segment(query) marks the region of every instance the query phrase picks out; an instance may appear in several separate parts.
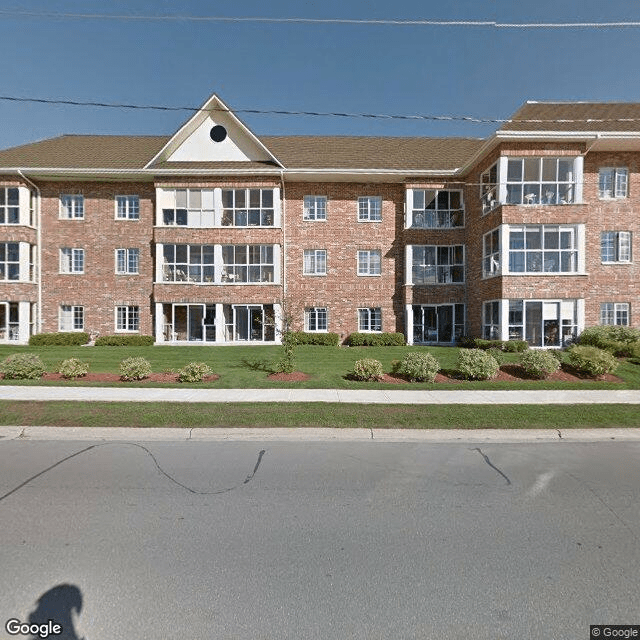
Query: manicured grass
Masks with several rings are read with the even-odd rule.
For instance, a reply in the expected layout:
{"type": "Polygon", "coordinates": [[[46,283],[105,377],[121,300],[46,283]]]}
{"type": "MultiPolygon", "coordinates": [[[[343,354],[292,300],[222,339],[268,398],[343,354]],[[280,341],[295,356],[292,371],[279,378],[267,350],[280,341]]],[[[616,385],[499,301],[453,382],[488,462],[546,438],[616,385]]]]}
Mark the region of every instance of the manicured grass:
{"type": "Polygon", "coordinates": [[[447,405],[358,405],[327,403],[200,403],[54,402],[0,401],[0,424],[22,426],[35,425],[97,427],[179,427],[184,428],[249,427],[293,427],[452,429],[504,428],[511,429],[534,428],[575,428],[640,427],[640,413],[635,405],[618,404],[604,405],[447,405]]]}
{"type": "MultiPolygon", "coordinates": [[[[121,360],[133,356],[142,356],[151,362],[153,372],[176,371],[187,363],[194,361],[205,361],[220,378],[216,382],[196,383],[197,387],[232,388],[290,388],[393,389],[395,385],[380,383],[352,381],[346,378],[356,361],[363,358],[374,358],[381,361],[386,372],[390,372],[393,360],[400,360],[407,351],[428,351],[438,359],[443,369],[455,369],[458,349],[453,347],[345,347],[341,348],[310,346],[301,346],[296,349],[296,369],[312,376],[308,381],[291,383],[280,382],[267,379],[282,353],[282,348],[273,346],[188,346],[116,347],[34,347],[1,345],[0,360],[13,353],[32,352],[40,355],[49,371],[54,371],[58,363],[67,358],[75,357],[90,363],[90,372],[118,373],[121,360]]],[[[427,383],[411,383],[410,389],[585,389],[640,389],[640,366],[629,362],[622,362],[615,374],[623,379],[623,383],[589,381],[572,383],[539,381],[446,383],[435,385],[427,383]]],[[[19,381],[4,381],[11,384],[71,384],[64,382],[19,381]]],[[[518,362],[519,354],[505,354],[506,362],[518,362]]],[[[78,385],[88,384],[79,379],[72,383],[78,385]]],[[[141,383],[148,387],[153,383],[141,383]]],[[[175,382],[174,386],[185,386],[175,382]]]]}

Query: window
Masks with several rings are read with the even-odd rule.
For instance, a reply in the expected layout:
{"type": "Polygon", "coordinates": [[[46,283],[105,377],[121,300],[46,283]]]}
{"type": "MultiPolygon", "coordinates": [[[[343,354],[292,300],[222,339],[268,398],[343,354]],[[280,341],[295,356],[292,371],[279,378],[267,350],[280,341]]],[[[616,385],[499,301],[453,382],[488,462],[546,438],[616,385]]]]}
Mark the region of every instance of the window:
{"type": "Polygon", "coordinates": [[[80,274],[84,273],[84,249],[78,248],[62,248],[60,251],[60,273],[66,273],[68,274],[73,273],[80,274]]]}
{"type": "Polygon", "coordinates": [[[322,249],[316,250],[304,250],[303,255],[303,275],[326,275],[327,250],[322,249]]]}
{"type": "Polygon", "coordinates": [[[223,211],[222,220],[222,226],[244,227],[249,226],[274,226],[274,189],[222,189],[222,196],[223,211]]]}
{"type": "Polygon", "coordinates": [[[458,190],[426,190],[414,189],[413,194],[411,228],[451,228],[464,226],[464,214],[462,198],[462,192],[458,190]]]}
{"type": "Polygon", "coordinates": [[[618,325],[627,326],[630,324],[629,319],[629,303],[611,303],[602,303],[600,309],[600,324],[605,325],[618,325]]]}
{"type": "Polygon", "coordinates": [[[19,243],[15,242],[9,243],[0,243],[0,280],[19,280],[20,272],[19,247],[19,243]]]}
{"type": "Polygon", "coordinates": [[[500,319],[500,301],[496,300],[493,301],[485,302],[483,306],[483,339],[494,340],[500,339],[501,330],[500,319]]]}
{"type": "Polygon", "coordinates": [[[362,250],[357,252],[358,270],[358,276],[372,276],[381,275],[381,251],[377,250],[362,250]]]}
{"type": "Polygon", "coordinates": [[[508,301],[508,339],[513,340],[526,340],[531,347],[558,347],[566,344],[577,335],[577,301],[572,299],[562,300],[521,300],[517,299],[508,301]]]}
{"type": "Polygon", "coordinates": [[[381,313],[381,308],[377,307],[375,308],[358,308],[358,332],[382,332],[381,313]]]}
{"type": "Polygon", "coordinates": [[[500,273],[500,229],[495,229],[483,235],[483,277],[489,277],[497,275],[500,273]]]}
{"type": "Polygon", "coordinates": [[[525,158],[509,158],[507,162],[506,203],[511,204],[545,204],[552,205],[573,203],[574,199],[574,162],[572,158],[542,158],[529,157],[525,158]]]}
{"type": "Polygon", "coordinates": [[[139,330],[139,306],[116,306],[116,331],[130,331],[134,332],[139,330]]]}
{"type": "Polygon", "coordinates": [[[370,221],[379,222],[382,218],[382,198],[377,196],[364,196],[358,198],[358,221],[362,222],[365,221],[370,221]]]}
{"type": "Polygon", "coordinates": [[[491,167],[481,174],[480,178],[481,188],[481,198],[483,215],[492,210],[498,203],[497,184],[498,186],[497,169],[498,165],[495,162],[491,167]]]}
{"type": "Polygon", "coordinates": [[[19,224],[19,189],[14,187],[0,187],[0,224],[19,224]]]}
{"type": "Polygon", "coordinates": [[[82,331],[84,328],[84,306],[76,306],[64,305],[60,307],[59,320],[59,331],[82,331]]]}
{"type": "Polygon", "coordinates": [[[139,249],[135,248],[126,249],[116,249],[116,274],[139,274],[139,249]]]}
{"type": "Polygon", "coordinates": [[[412,323],[413,327],[412,340],[414,344],[427,343],[452,343],[458,340],[464,334],[465,324],[465,304],[440,304],[438,305],[412,305],[412,323]]]}
{"type": "Polygon", "coordinates": [[[572,273],[577,271],[577,229],[572,226],[546,225],[509,227],[509,273],[572,273]]]}
{"type": "Polygon", "coordinates": [[[182,282],[201,283],[214,281],[214,245],[164,244],[163,249],[163,259],[162,282],[182,282]]]}
{"type": "Polygon", "coordinates": [[[316,196],[310,195],[308,196],[304,196],[303,205],[303,219],[313,221],[327,220],[327,196],[316,196]]]}
{"type": "Polygon", "coordinates": [[[464,283],[464,245],[448,246],[414,246],[412,248],[412,284],[417,285],[455,283],[464,283]]]}
{"type": "Polygon", "coordinates": [[[601,168],[599,172],[598,189],[598,197],[602,199],[625,198],[628,196],[628,168],[601,168]]]}
{"type": "Polygon", "coordinates": [[[164,197],[173,202],[173,207],[163,208],[163,226],[214,227],[214,189],[176,189],[165,191],[164,197]]]}
{"type": "Polygon", "coordinates": [[[305,331],[314,332],[326,332],[328,327],[327,311],[327,307],[313,307],[305,309],[305,331]]]}
{"type": "Polygon", "coordinates": [[[135,195],[120,195],[116,197],[116,218],[126,220],[138,220],[140,211],[139,196],[135,195]]]}
{"type": "Polygon", "coordinates": [[[631,262],[631,233],[624,231],[618,232],[614,231],[601,232],[601,259],[603,263],[627,262],[631,262]]]}
{"type": "Polygon", "coordinates": [[[84,219],[84,195],[60,195],[60,218],[65,219],[84,219]]]}
{"type": "Polygon", "coordinates": [[[223,264],[222,281],[232,283],[269,283],[274,281],[274,250],[273,245],[222,245],[222,252],[223,264]]]}

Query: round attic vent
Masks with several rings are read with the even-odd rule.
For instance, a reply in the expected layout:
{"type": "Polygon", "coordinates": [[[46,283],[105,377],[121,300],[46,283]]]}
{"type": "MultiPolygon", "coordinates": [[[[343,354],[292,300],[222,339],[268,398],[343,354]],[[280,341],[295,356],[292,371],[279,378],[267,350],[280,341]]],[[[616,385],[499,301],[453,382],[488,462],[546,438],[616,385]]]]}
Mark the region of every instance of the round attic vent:
{"type": "Polygon", "coordinates": [[[217,126],[212,127],[210,131],[210,135],[211,139],[215,142],[222,142],[227,136],[227,131],[224,126],[220,125],[215,125],[217,126]]]}

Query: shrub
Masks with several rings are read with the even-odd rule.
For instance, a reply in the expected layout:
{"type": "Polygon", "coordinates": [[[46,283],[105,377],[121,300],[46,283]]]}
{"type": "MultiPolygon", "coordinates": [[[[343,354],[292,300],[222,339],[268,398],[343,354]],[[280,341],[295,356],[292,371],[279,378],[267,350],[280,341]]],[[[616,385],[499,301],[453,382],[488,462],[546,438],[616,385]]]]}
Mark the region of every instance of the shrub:
{"type": "Polygon", "coordinates": [[[573,347],[568,351],[569,363],[580,372],[593,377],[613,372],[617,368],[618,363],[614,356],[603,350],[596,347],[579,345],[573,347]]]}
{"type": "Polygon", "coordinates": [[[530,375],[542,379],[546,378],[560,368],[560,362],[556,354],[552,351],[538,350],[530,350],[523,354],[520,362],[525,371],[530,375]]]}
{"type": "Polygon", "coordinates": [[[89,368],[89,364],[81,361],[76,358],[71,358],[63,361],[58,367],[58,371],[65,379],[74,379],[87,375],[89,368]]]}
{"type": "Polygon", "coordinates": [[[0,365],[0,373],[4,374],[5,379],[39,379],[45,372],[45,367],[39,356],[35,354],[25,353],[9,355],[0,365]]]}
{"type": "Polygon", "coordinates": [[[213,374],[211,369],[205,362],[192,362],[182,367],[178,372],[178,382],[200,382],[207,376],[213,374]]]}
{"type": "Polygon", "coordinates": [[[478,349],[486,350],[494,348],[502,350],[504,342],[500,340],[490,340],[478,338],[474,338],[474,347],[478,349]]]}
{"type": "Polygon", "coordinates": [[[603,326],[596,326],[585,329],[579,336],[577,341],[579,345],[596,347],[607,351],[616,356],[628,356],[634,345],[640,344],[640,329],[616,325],[605,325],[603,326]]]}
{"type": "Polygon", "coordinates": [[[460,349],[457,364],[457,368],[465,378],[474,380],[484,380],[494,378],[499,369],[499,365],[490,353],[484,351],[479,349],[460,349]]]}
{"type": "Polygon", "coordinates": [[[291,332],[295,344],[300,345],[335,346],[338,346],[340,338],[337,333],[317,333],[295,332],[291,332]]]}
{"type": "Polygon", "coordinates": [[[395,371],[410,378],[411,381],[424,381],[433,382],[440,368],[438,360],[431,354],[427,352],[409,352],[404,357],[397,367],[393,367],[395,371]]]}
{"type": "Polygon", "coordinates": [[[500,366],[504,363],[506,359],[503,350],[496,347],[492,347],[486,350],[496,361],[500,366]]]}
{"type": "Polygon", "coordinates": [[[85,332],[57,332],[55,333],[43,333],[32,335],[29,339],[29,346],[66,346],[83,345],[89,343],[89,334],[85,332]]]}
{"type": "Polygon", "coordinates": [[[120,367],[121,379],[125,381],[140,380],[148,377],[152,371],[150,363],[144,357],[130,357],[121,362],[120,367]]]}
{"type": "Polygon", "coordinates": [[[406,341],[404,334],[400,333],[382,332],[384,333],[361,333],[355,332],[350,334],[346,341],[349,346],[404,346],[406,341]]]}
{"type": "Polygon", "coordinates": [[[95,346],[152,346],[156,340],[153,336],[137,335],[108,335],[106,336],[102,336],[96,339],[95,346]]]}
{"type": "Polygon", "coordinates": [[[283,373],[292,373],[295,369],[296,364],[295,351],[297,345],[296,338],[293,332],[287,330],[282,333],[281,341],[283,350],[281,358],[277,362],[275,366],[276,372],[283,373]]]}
{"type": "Polygon", "coordinates": [[[354,372],[353,374],[356,379],[366,381],[373,380],[380,381],[383,377],[383,369],[380,361],[373,359],[362,359],[355,362],[354,367],[354,372]]]}
{"type": "Polygon", "coordinates": [[[523,340],[509,340],[503,343],[503,350],[507,352],[512,352],[516,353],[523,352],[529,349],[529,345],[527,341],[523,340]]]}

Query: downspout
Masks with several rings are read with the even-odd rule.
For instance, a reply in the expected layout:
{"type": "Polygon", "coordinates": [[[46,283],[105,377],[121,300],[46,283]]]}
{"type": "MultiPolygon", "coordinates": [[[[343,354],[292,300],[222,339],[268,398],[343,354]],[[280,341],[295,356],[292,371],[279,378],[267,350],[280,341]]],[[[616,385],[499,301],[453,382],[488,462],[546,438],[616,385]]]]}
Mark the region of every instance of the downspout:
{"type": "Polygon", "coordinates": [[[283,243],[281,263],[282,271],[283,310],[284,310],[287,290],[286,281],[286,257],[287,253],[286,234],[286,199],[284,175],[283,170],[280,170],[281,190],[282,196],[281,219],[282,233],[283,243]]]}
{"type": "Polygon", "coordinates": [[[37,312],[36,333],[41,333],[42,329],[42,273],[41,264],[42,260],[41,219],[41,192],[38,186],[24,175],[19,168],[17,172],[23,180],[32,186],[36,192],[36,231],[37,255],[35,268],[37,284],[37,312]]]}

